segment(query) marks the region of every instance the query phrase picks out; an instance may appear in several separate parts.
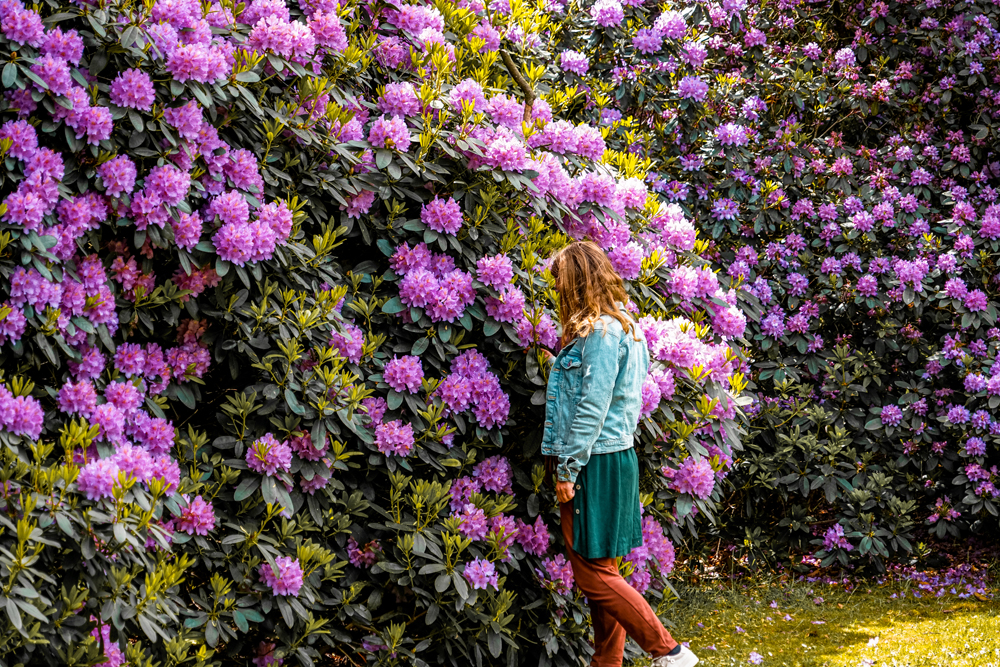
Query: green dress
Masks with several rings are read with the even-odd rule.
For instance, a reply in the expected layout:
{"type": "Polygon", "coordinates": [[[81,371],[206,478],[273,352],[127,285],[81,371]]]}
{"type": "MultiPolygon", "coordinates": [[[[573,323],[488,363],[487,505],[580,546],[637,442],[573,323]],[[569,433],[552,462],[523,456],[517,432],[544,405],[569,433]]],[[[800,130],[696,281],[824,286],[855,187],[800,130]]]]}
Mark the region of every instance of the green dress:
{"type": "Polygon", "coordinates": [[[638,460],[634,447],[620,452],[593,455],[578,475],[573,503],[573,550],[581,556],[589,559],[625,556],[643,543],[638,482],[638,460]]]}

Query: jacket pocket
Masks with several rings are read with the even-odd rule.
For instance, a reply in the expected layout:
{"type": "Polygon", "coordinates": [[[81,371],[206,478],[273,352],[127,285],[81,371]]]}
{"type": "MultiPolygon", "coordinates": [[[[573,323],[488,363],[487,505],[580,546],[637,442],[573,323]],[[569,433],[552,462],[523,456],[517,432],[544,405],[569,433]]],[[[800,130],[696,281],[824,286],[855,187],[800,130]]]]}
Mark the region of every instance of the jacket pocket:
{"type": "Polygon", "coordinates": [[[574,354],[570,353],[560,361],[563,389],[564,409],[571,411],[573,410],[580,390],[582,377],[582,359],[580,353],[574,354]]]}

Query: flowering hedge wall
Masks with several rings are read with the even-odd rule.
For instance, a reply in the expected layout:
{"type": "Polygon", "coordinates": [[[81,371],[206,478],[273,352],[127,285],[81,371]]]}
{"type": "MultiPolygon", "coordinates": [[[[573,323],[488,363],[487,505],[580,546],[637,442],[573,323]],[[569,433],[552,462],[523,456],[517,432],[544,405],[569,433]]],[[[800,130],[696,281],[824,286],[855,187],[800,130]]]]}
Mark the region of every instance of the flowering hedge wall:
{"type": "Polygon", "coordinates": [[[650,187],[689,214],[712,245],[707,253],[716,268],[749,291],[760,305],[760,321],[752,317],[747,335],[753,358],[751,379],[759,399],[751,409],[752,435],[736,467],[736,494],[727,502],[726,531],[763,557],[787,548],[814,552],[824,562],[874,564],[910,553],[915,536],[952,537],[997,529],[1000,388],[997,261],[1000,216],[996,117],[1000,13],[995,3],[853,2],[682,3],[661,14],[637,3],[595,3],[590,13],[600,29],[565,33],[557,44],[563,75],[587,91],[575,117],[601,118],[609,145],[648,165],[650,187]]]}
{"type": "Polygon", "coordinates": [[[709,249],[682,208],[650,192],[632,152],[606,144],[605,130],[581,120],[542,36],[559,24],[582,31],[594,20],[559,6],[353,3],[322,0],[201,3],[191,0],[24,5],[0,1],[2,205],[0,236],[0,345],[2,660],[11,664],[330,664],[578,664],[588,655],[586,610],[558,544],[553,495],[543,484],[538,454],[547,354],[558,338],[546,258],[573,237],[600,242],[624,277],[655,360],[645,387],[640,446],[646,544],[622,562],[630,583],[660,603],[677,541],[715,517],[740,430],[744,363],[729,342],[742,336],[751,305],[700,257],[709,249]]]}

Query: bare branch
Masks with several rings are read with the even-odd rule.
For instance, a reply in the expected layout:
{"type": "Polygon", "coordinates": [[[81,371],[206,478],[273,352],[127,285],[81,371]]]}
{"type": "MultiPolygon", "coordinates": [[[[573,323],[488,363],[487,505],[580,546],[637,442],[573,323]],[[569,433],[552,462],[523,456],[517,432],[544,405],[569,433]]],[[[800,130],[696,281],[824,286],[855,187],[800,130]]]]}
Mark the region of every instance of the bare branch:
{"type": "Polygon", "coordinates": [[[500,49],[500,54],[509,73],[524,93],[525,99],[523,122],[529,123],[531,119],[532,106],[536,98],[535,92],[526,80],[508,52],[504,49],[500,49]]]}

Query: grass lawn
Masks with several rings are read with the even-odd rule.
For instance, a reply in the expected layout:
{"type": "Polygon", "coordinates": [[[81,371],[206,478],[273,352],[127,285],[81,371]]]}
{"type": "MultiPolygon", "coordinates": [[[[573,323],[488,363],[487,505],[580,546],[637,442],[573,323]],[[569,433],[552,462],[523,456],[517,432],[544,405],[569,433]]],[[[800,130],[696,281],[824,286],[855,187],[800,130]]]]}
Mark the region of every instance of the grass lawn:
{"type": "Polygon", "coordinates": [[[817,582],[783,582],[774,578],[756,583],[720,583],[678,587],[682,600],[666,604],[663,610],[676,625],[671,632],[680,641],[687,641],[706,667],[759,664],[764,666],[809,667],[1000,667],[1000,588],[995,586],[996,575],[987,580],[988,595],[963,599],[951,594],[949,586],[940,598],[924,592],[923,597],[914,598],[915,582],[903,579],[884,584],[862,583],[849,593],[840,586],[817,582]]]}

